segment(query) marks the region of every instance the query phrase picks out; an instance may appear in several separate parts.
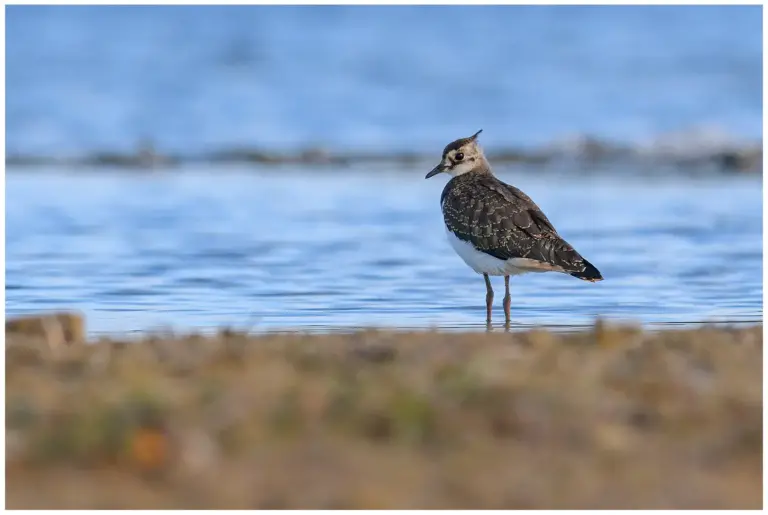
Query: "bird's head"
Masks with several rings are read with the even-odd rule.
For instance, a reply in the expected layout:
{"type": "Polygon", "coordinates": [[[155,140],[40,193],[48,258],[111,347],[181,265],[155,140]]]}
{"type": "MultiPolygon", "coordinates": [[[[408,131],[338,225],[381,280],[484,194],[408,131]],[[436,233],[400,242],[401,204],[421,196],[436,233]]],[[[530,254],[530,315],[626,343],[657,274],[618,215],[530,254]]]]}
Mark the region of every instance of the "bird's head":
{"type": "Polygon", "coordinates": [[[489,167],[482,150],[477,141],[477,137],[482,131],[482,129],[470,137],[458,139],[447,145],[443,151],[441,162],[427,174],[425,178],[429,178],[443,172],[456,176],[469,172],[481,170],[488,170],[489,167]]]}

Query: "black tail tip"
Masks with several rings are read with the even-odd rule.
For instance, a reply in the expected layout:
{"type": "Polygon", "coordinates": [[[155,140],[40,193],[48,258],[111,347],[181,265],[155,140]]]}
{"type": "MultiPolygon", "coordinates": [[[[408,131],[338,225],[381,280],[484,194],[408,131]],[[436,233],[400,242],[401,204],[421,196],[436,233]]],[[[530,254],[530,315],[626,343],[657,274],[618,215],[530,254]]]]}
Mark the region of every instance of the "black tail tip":
{"type": "Polygon", "coordinates": [[[584,259],[585,269],[579,272],[575,272],[571,273],[572,276],[577,278],[583,280],[591,282],[598,282],[604,280],[599,270],[590,263],[584,259]]]}

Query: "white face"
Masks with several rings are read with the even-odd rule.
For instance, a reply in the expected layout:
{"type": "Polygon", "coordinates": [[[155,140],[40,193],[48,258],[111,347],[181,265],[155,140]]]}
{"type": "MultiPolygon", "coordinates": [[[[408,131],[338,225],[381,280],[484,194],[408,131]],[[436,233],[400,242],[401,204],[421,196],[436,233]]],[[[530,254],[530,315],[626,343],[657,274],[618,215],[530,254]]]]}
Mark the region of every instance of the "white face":
{"type": "Polygon", "coordinates": [[[441,166],[446,170],[444,171],[452,176],[457,176],[469,172],[476,166],[478,154],[477,149],[469,146],[450,151],[441,162],[441,166]]]}
{"type": "Polygon", "coordinates": [[[454,177],[474,171],[489,172],[490,168],[484,156],[481,148],[476,141],[477,136],[482,131],[479,131],[471,137],[459,139],[446,146],[440,164],[428,173],[425,178],[429,179],[439,173],[446,173],[454,177]]]}
{"type": "Polygon", "coordinates": [[[481,148],[476,142],[471,142],[457,149],[449,151],[442,160],[440,165],[444,172],[454,177],[471,171],[476,168],[484,159],[481,148]]]}

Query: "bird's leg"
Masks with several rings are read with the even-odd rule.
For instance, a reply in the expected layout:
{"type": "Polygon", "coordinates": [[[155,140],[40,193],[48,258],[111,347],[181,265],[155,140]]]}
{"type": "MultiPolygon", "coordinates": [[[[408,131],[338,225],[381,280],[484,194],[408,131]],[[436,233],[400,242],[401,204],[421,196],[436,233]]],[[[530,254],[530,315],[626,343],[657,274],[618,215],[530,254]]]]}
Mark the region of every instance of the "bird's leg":
{"type": "Polygon", "coordinates": [[[492,311],[492,306],[493,302],[494,294],[489,276],[487,274],[483,274],[485,281],[487,291],[486,296],[486,300],[487,318],[486,322],[489,324],[491,323],[492,311]]]}
{"type": "Polygon", "coordinates": [[[509,326],[511,318],[510,314],[511,302],[511,298],[509,290],[509,277],[508,274],[505,278],[505,295],[503,300],[503,304],[505,316],[505,323],[509,326]]]}

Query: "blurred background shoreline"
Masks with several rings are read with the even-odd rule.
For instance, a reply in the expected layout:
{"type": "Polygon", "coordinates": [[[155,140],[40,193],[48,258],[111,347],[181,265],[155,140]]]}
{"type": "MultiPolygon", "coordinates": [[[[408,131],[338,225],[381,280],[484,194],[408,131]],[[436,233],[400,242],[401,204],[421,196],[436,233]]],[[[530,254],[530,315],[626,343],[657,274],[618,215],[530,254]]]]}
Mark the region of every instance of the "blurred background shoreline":
{"type": "MultiPolygon", "coordinates": [[[[632,168],[645,168],[645,174],[653,174],[652,166],[663,166],[667,172],[685,174],[732,173],[746,173],[761,174],[763,161],[762,142],[736,142],[718,141],[716,135],[694,130],[688,134],[673,134],[661,138],[651,146],[635,148],[586,136],[576,137],[539,148],[526,149],[513,146],[488,148],[486,152],[492,164],[533,166],[542,171],[560,165],[601,166],[618,164],[632,168]]],[[[151,169],[177,169],[189,165],[227,166],[232,165],[256,165],[267,169],[285,165],[315,167],[329,167],[342,170],[362,166],[389,166],[394,169],[422,165],[426,168],[439,157],[438,152],[346,151],[321,147],[309,147],[295,151],[281,151],[257,146],[224,148],[208,153],[173,154],[164,152],[148,141],[138,143],[135,150],[126,152],[102,151],[80,155],[10,154],[6,156],[6,165],[11,172],[24,171],[37,167],[56,168],[106,168],[144,170],[151,169]]]]}

